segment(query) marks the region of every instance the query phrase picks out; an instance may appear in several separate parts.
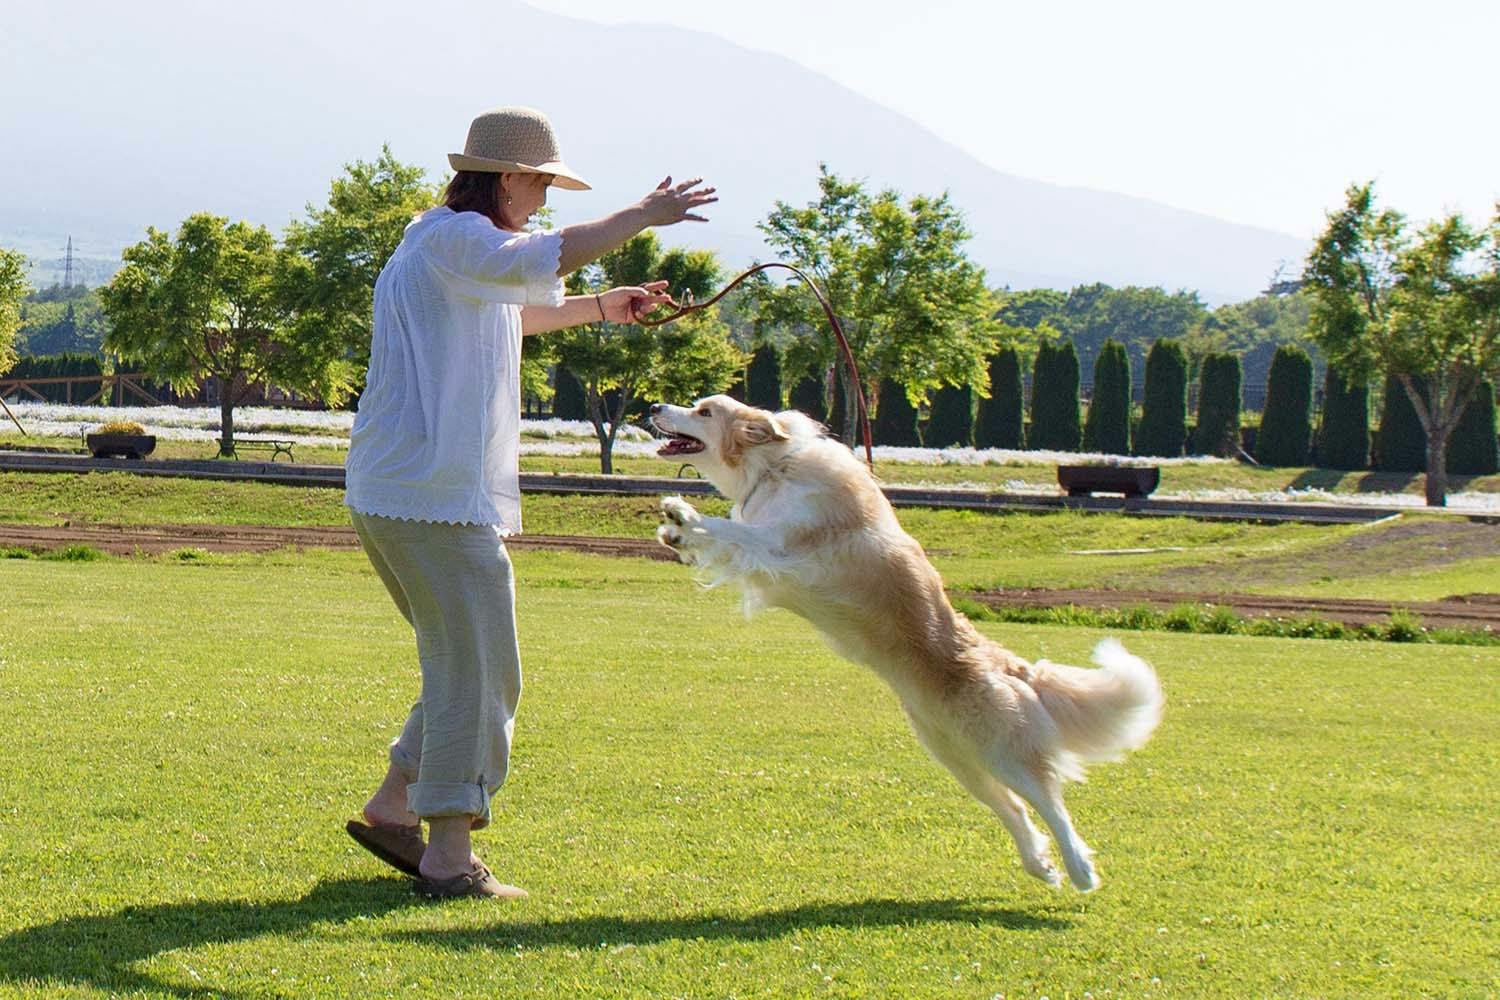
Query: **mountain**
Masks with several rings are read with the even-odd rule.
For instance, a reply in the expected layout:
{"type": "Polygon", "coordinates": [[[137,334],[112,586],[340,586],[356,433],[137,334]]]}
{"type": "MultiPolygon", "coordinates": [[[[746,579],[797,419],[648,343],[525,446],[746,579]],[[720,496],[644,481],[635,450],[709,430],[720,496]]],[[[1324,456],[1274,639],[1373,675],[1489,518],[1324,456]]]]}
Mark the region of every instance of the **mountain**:
{"type": "MultiPolygon", "coordinates": [[[[1295,266],[1307,249],[1301,240],[1120,194],[1054,185],[997,172],[908,119],[780,56],[744,49],[715,36],[664,26],[604,26],[539,11],[514,0],[455,0],[428,13],[388,0],[210,5],[184,0],[156,0],[145,4],[85,3],[64,24],[51,6],[27,4],[9,12],[0,43],[0,87],[19,98],[0,104],[0,243],[61,247],[69,234],[92,256],[115,254],[151,225],[169,229],[192,211],[205,210],[280,227],[326,197],[328,183],[347,161],[374,158],[386,141],[398,157],[441,176],[475,112],[506,103],[546,109],[558,130],[567,161],[596,185],[591,193],[556,192],[551,199],[561,225],[603,214],[639,197],[667,173],[702,175],[721,190],[709,224],[663,230],[665,241],[717,248],[732,268],[769,256],[754,226],[779,199],[800,205],[814,197],[820,160],[840,175],[911,194],[949,191],[976,234],[968,249],[994,285],[1067,287],[1092,281],[1196,289],[1210,303],[1252,297],[1282,261],[1295,266]]],[[[996,94],[994,128],[1005,128],[1005,102],[1024,98],[996,94]]]]}

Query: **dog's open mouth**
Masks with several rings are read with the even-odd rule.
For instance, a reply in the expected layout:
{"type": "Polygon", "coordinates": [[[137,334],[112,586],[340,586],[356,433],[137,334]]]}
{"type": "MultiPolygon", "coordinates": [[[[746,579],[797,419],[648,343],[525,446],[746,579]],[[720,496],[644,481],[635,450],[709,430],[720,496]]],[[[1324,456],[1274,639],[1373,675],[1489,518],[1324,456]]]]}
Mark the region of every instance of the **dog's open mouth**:
{"type": "Polygon", "coordinates": [[[659,449],[657,455],[665,457],[685,455],[701,452],[705,449],[705,445],[702,441],[687,435],[676,433],[672,433],[668,439],[659,449]]]}

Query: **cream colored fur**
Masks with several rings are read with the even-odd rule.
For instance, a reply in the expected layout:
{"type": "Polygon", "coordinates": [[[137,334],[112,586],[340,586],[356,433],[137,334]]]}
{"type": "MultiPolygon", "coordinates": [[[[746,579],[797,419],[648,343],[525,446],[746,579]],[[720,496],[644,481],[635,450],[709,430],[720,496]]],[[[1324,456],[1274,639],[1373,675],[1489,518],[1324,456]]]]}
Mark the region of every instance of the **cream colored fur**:
{"type": "Polygon", "coordinates": [[[1086,892],[1099,885],[1090,850],[1076,832],[1060,795],[1065,780],[1081,780],[1086,763],[1114,759],[1146,742],[1160,719],[1164,699],[1153,669],[1110,639],[1093,652],[1098,670],[1024,659],[981,635],[948,601],[940,578],[918,543],[904,532],[870,472],[846,447],[824,436],[822,426],[794,410],[774,414],[716,395],[689,407],[653,406],[652,420],[661,431],[702,441],[703,450],[683,456],[735,504],[728,519],[703,516],[681,497],[664,497],[658,538],[713,583],[732,582],[743,588],[747,608],[783,607],[809,620],[838,654],[874,669],[897,694],[921,743],[967,790],[996,813],[1016,842],[1025,871],[1054,885],[1060,882],[1046,838],[1030,819],[1028,803],[1052,833],[1072,883],[1086,892]]]}

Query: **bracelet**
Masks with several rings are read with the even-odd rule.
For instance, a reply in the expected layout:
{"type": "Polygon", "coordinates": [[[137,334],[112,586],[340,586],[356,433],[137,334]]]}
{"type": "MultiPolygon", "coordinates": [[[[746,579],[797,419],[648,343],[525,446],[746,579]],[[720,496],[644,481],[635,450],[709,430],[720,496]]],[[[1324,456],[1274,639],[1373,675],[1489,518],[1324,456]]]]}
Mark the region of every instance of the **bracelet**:
{"type": "Polygon", "coordinates": [[[594,297],[599,310],[601,321],[606,321],[606,317],[602,305],[602,301],[599,294],[595,292],[594,297]]]}

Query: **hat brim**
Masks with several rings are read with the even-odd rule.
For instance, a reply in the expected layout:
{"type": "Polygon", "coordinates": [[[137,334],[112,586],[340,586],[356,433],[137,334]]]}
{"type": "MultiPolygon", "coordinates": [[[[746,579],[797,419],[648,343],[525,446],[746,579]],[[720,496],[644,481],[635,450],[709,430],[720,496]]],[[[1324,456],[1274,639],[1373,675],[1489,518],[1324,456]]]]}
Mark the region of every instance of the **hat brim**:
{"type": "Polygon", "coordinates": [[[459,153],[449,153],[448,160],[453,170],[493,173],[513,172],[550,174],[554,178],[551,185],[570,190],[591,190],[591,186],[563,163],[556,161],[532,165],[510,161],[471,156],[459,153]]]}

